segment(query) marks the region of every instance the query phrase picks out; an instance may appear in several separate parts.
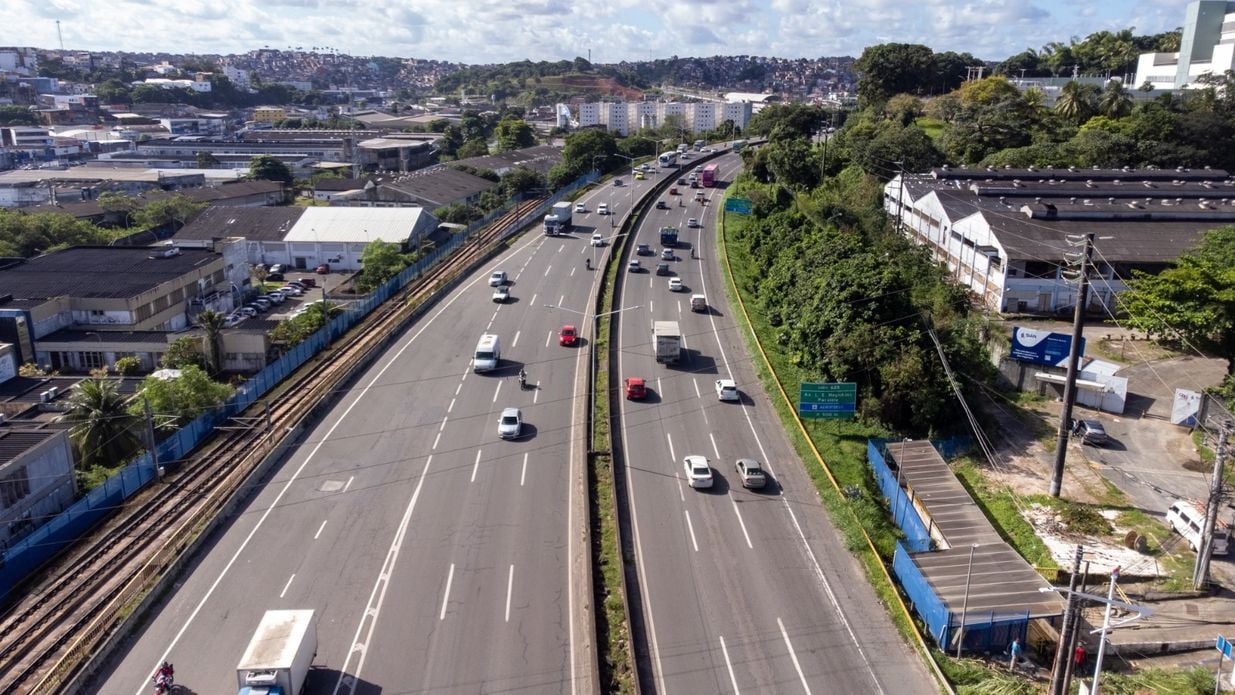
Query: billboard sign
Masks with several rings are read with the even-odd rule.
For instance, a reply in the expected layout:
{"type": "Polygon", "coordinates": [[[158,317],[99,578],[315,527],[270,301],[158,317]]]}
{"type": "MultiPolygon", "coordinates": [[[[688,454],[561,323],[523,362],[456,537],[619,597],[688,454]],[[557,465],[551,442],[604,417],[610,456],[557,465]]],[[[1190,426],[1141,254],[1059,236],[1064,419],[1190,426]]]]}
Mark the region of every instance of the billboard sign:
{"type": "MultiPolygon", "coordinates": [[[[1052,366],[1066,366],[1071,346],[1071,335],[1019,327],[1013,327],[1012,338],[1011,357],[1020,361],[1052,366]]],[[[1080,353],[1084,354],[1085,340],[1081,338],[1080,353]]]]}

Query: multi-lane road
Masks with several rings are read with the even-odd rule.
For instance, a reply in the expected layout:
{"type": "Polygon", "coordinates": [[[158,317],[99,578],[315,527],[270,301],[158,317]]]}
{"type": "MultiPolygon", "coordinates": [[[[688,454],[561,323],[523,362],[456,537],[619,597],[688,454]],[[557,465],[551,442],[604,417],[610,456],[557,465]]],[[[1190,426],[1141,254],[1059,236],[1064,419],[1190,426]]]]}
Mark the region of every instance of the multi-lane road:
{"type": "MultiPolygon", "coordinates": [[[[588,555],[577,530],[588,522],[571,505],[572,491],[580,484],[586,348],[558,346],[560,326],[573,323],[589,336],[588,299],[600,277],[584,263],[615,248],[590,246],[591,233],[615,234],[632,203],[672,169],[641,182],[624,175],[625,186],[602,185],[581,199],[588,209],[569,236],[545,237],[535,229],[452,291],[355,379],[320,418],[300,433],[300,444],[225,528],[217,532],[181,582],[94,684],[98,693],[146,693],[155,664],[170,659],[188,693],[232,693],[235,664],[265,609],[313,608],[318,614],[319,645],[308,693],[565,693],[589,691],[588,627],[577,611],[593,587],[583,585],[571,562],[588,555]],[[497,373],[474,374],[469,361],[481,333],[501,335],[503,362],[497,373]],[[523,436],[510,442],[497,437],[499,412],[519,406],[526,422],[523,436]],[[511,302],[495,305],[486,278],[498,268],[510,276],[511,302]],[[602,201],[619,214],[611,218],[594,213],[602,201]],[[515,377],[522,366],[530,386],[522,390],[515,377]]],[[[931,692],[929,676],[900,638],[832,526],[757,383],[721,286],[713,237],[720,190],[704,189],[709,201],[651,211],[633,239],[658,247],[656,233],[663,223],[679,227],[684,242],[671,266],[688,291],[671,294],[665,277],[647,273],[624,277],[617,367],[623,376],[648,377],[653,397],[620,405],[650,669],[658,692],[931,692]],[[689,358],[674,368],[655,364],[650,351],[650,326],[653,319],[678,319],[685,334],[689,358]],[[706,455],[715,467],[716,487],[707,492],[685,488],[680,461],[687,454],[706,455]],[[744,491],[731,468],[738,456],[758,458],[773,474],[766,492],[744,491]],[[712,381],[732,376],[744,393],[740,403],[717,402],[712,381]],[[689,294],[706,293],[713,308],[706,315],[688,312],[689,294]],[[687,229],[687,217],[700,217],[702,228],[687,229]]],[[[731,180],[741,162],[725,155],[720,179],[731,180]]]]}
{"type": "MultiPolygon", "coordinates": [[[[706,188],[707,203],[693,203],[694,192],[688,188],[685,208],[671,195],[668,210],[652,210],[632,240],[660,251],[658,229],[665,224],[678,227],[682,233],[671,271],[686,287],[682,292],[669,292],[667,276],[628,273],[619,304],[647,306],[647,316],[620,322],[618,368],[622,377],[645,377],[651,388],[647,400],[621,402],[622,437],[652,675],[658,693],[934,693],[929,675],[899,637],[858,566],[839,538],[759,385],[724,292],[715,251],[716,218],[722,191],[706,188]],[[687,346],[682,361],[672,367],[655,363],[650,326],[652,320],[678,320],[687,346]],[[689,488],[681,461],[689,454],[708,457],[715,480],[711,489],[689,488]],[[771,475],[765,490],[745,490],[733,467],[739,457],[759,460],[771,475]],[[730,378],[735,379],[743,396],[740,402],[719,402],[713,383],[730,378]],[[690,312],[689,296],[704,293],[712,306],[707,313],[690,312]],[[700,229],[686,228],[689,217],[701,219],[700,229]]],[[[721,158],[720,181],[731,181],[741,163],[735,155],[721,158]]]]}
{"type": "Polygon", "coordinates": [[[572,476],[582,473],[578,407],[586,350],[559,346],[557,335],[563,323],[586,329],[587,299],[600,274],[585,270],[585,260],[612,249],[589,246],[593,228],[610,237],[634,200],[655,183],[625,177],[626,187],[601,186],[582,199],[591,211],[605,201],[617,216],[576,215],[576,232],[557,238],[530,232],[449,295],[356,380],[302,440],[275,475],[216,538],[148,624],[96,684],[101,693],[144,693],[156,665],[166,658],[176,665],[177,681],[194,693],[224,693],[235,688],[235,665],[265,609],[310,607],[319,613],[319,650],[308,684],[311,693],[434,692],[576,692],[589,684],[586,625],[580,629],[575,609],[592,590],[571,571],[571,556],[589,557],[574,530],[589,522],[570,509],[572,476]],[[474,374],[469,362],[481,333],[498,333],[503,345],[500,371],[474,374]],[[526,422],[524,435],[515,441],[499,440],[496,423],[503,407],[521,407],[526,422]],[[511,301],[496,305],[486,279],[497,268],[510,276],[511,301]],[[529,388],[521,389],[515,376],[522,366],[528,373],[529,388]]]}

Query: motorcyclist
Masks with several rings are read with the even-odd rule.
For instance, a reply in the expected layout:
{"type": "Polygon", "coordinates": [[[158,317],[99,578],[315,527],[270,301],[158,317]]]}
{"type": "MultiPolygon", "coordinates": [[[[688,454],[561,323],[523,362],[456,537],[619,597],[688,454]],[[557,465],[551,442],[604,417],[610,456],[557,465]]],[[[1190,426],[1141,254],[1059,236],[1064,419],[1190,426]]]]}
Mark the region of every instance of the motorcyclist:
{"type": "Polygon", "coordinates": [[[697,259],[696,251],[694,247],[692,247],[690,251],[692,260],[693,259],[697,259]]]}
{"type": "Polygon", "coordinates": [[[520,383],[521,388],[526,387],[526,381],[527,375],[525,369],[521,368],[518,376],[520,383]]]}
{"type": "Polygon", "coordinates": [[[587,270],[591,270],[592,268],[590,260],[590,257],[586,257],[588,258],[585,258],[585,265],[587,270]]]}
{"type": "Polygon", "coordinates": [[[158,668],[155,673],[153,679],[156,686],[156,692],[162,693],[169,692],[174,685],[174,666],[165,660],[158,668]]]}

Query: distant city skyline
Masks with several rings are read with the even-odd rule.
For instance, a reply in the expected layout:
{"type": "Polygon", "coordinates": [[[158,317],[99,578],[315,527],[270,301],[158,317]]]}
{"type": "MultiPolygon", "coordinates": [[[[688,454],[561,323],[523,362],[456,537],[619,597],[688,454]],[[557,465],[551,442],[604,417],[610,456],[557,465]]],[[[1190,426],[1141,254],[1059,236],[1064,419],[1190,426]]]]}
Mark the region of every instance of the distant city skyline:
{"type": "Polygon", "coordinates": [[[384,0],[237,0],[226,4],[194,0],[163,4],[140,0],[118,0],[102,3],[79,0],[9,0],[4,6],[0,45],[60,48],[56,19],[67,50],[229,54],[265,48],[312,50],[330,48],[346,54],[434,59],[469,64],[570,59],[591,54],[594,63],[742,54],[789,58],[859,55],[866,46],[892,42],[928,45],[934,51],[969,52],[979,59],[998,61],[1022,51],[1100,31],[1133,28],[1136,35],[1156,34],[1182,26],[1187,0],[1118,0],[1096,1],[1034,0],[1014,4],[999,0],[926,0],[914,3],[891,0],[720,0],[693,3],[682,0],[621,0],[593,3],[558,0],[384,0]]]}

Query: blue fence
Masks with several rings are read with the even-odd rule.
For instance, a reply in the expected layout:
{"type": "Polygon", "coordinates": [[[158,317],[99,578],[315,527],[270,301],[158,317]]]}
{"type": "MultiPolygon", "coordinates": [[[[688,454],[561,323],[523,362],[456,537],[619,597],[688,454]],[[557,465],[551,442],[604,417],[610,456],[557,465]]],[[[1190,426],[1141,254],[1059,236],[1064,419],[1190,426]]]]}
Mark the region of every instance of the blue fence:
{"type": "Polygon", "coordinates": [[[910,556],[909,551],[898,540],[893,560],[893,571],[912,604],[913,608],[926,624],[929,631],[939,645],[947,645],[950,626],[950,615],[944,604],[910,556]]]}
{"type": "Polygon", "coordinates": [[[889,467],[883,455],[884,446],[873,440],[868,440],[868,457],[877,483],[882,493],[887,499],[894,522],[905,536],[904,543],[910,552],[920,552],[932,550],[932,543],[928,528],[919,515],[907,490],[902,489],[895,474],[889,467]]]}
{"type": "MultiPolygon", "coordinates": [[[[452,235],[448,240],[364,298],[348,305],[344,311],[304,341],[294,346],[243,383],[226,403],[190,422],[156,445],[157,460],[161,466],[181,461],[221,423],[241,412],[328,345],[333,336],[340,336],[410,282],[442,260],[493,220],[509,211],[512,206],[507,204],[468,226],[464,233],[452,235]]],[[[19,582],[62,549],[119,508],[122,502],[156,477],[155,460],[146,452],[48,522],[3,552],[0,568],[0,602],[4,601],[19,582]]],[[[544,202],[524,212],[519,223],[508,228],[507,235],[515,233],[526,221],[543,215],[551,205],[596,180],[597,174],[589,173],[558,192],[544,202]]]]}

